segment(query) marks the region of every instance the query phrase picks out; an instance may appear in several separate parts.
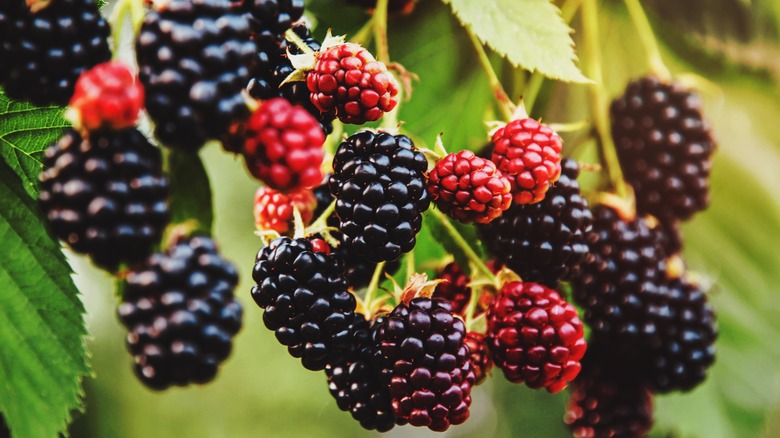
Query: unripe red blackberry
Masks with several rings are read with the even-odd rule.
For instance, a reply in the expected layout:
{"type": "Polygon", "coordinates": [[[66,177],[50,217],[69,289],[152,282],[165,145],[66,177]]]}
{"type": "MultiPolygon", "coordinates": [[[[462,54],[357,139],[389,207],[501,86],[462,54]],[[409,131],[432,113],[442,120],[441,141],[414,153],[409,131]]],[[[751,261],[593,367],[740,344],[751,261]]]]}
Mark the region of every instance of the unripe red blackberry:
{"type": "Polygon", "coordinates": [[[39,203],[53,233],[76,252],[90,255],[95,265],[113,271],[122,263],[138,262],[147,257],[158,242],[169,219],[168,196],[168,182],[162,173],[162,163],[160,151],[151,145],[141,133],[132,127],[118,131],[94,131],[85,140],[74,130],[67,131],[59,141],[44,152],[44,168],[40,176],[39,203]]]}
{"type": "Polygon", "coordinates": [[[310,190],[304,189],[289,193],[283,193],[267,187],[259,187],[255,194],[254,203],[254,217],[256,227],[260,230],[272,230],[282,234],[290,233],[294,220],[294,209],[297,208],[304,223],[310,223],[316,206],[316,199],[314,193],[310,190]]]}
{"type": "Polygon", "coordinates": [[[94,0],[52,0],[34,13],[24,0],[4,0],[0,6],[0,83],[9,99],[27,100],[37,105],[64,105],[68,103],[79,75],[84,71],[100,63],[110,60],[111,54],[107,41],[110,33],[109,25],[102,17],[94,0]]]}
{"type": "MultiPolygon", "coordinates": [[[[389,0],[387,8],[389,13],[392,14],[407,15],[412,13],[418,0],[389,0]]],[[[373,13],[377,3],[377,0],[347,0],[347,3],[361,7],[373,13]]]]}
{"type": "Polygon", "coordinates": [[[273,188],[280,190],[288,191],[314,187],[322,181],[323,175],[321,170],[324,154],[322,146],[326,137],[316,119],[301,107],[293,105],[281,98],[274,98],[261,104],[247,122],[245,139],[242,152],[248,169],[254,176],[273,188]]]}
{"type": "Polygon", "coordinates": [[[389,387],[397,424],[409,424],[420,427],[424,426],[436,431],[444,431],[451,425],[461,424],[468,418],[471,401],[471,389],[476,380],[470,359],[468,346],[464,342],[466,336],[465,325],[462,320],[453,316],[450,304],[442,299],[417,297],[406,303],[399,304],[379,327],[376,339],[379,346],[378,359],[389,387]]]}
{"type": "Polygon", "coordinates": [[[612,132],[624,176],[635,190],[637,211],[641,214],[651,214],[666,223],[688,219],[695,213],[706,208],[709,203],[709,180],[712,164],[712,154],[716,147],[709,128],[701,113],[701,104],[698,96],[679,84],[664,82],[655,77],[644,77],[629,83],[624,94],[611,104],[612,132]]]}
{"type": "Polygon", "coordinates": [[[611,373],[593,369],[588,363],[582,375],[572,383],[571,394],[564,420],[576,438],[638,438],[647,436],[653,424],[653,396],[647,385],[640,381],[622,378],[619,371],[611,373]]]}
{"type": "Polygon", "coordinates": [[[258,306],[264,309],[263,320],[267,328],[274,331],[279,342],[287,346],[292,357],[301,358],[303,366],[310,370],[323,370],[327,364],[337,363],[338,358],[353,347],[356,299],[349,291],[341,270],[341,265],[336,256],[319,251],[319,246],[313,245],[311,239],[279,237],[258,252],[253,274],[256,284],[252,289],[252,296],[258,306]]]}
{"type": "Polygon", "coordinates": [[[538,282],[555,288],[560,280],[570,280],[578,276],[579,266],[588,255],[589,249],[587,238],[592,226],[592,215],[585,198],[581,195],[577,177],[579,173],[579,167],[576,161],[566,158],[562,163],[562,171],[559,179],[549,190],[542,201],[531,205],[515,205],[491,223],[477,226],[484,244],[499,264],[505,265],[516,272],[526,281],[538,282]]]}
{"type": "Polygon", "coordinates": [[[455,314],[463,315],[466,308],[470,300],[472,292],[469,286],[470,279],[466,273],[462,270],[458,264],[454,262],[450,262],[438,271],[437,270],[436,279],[443,280],[441,283],[437,284],[434,290],[433,296],[447,300],[451,305],[455,314]]]}
{"type": "Polygon", "coordinates": [[[213,240],[207,237],[197,236],[189,238],[180,238],[165,252],[153,255],[141,266],[130,271],[123,292],[123,301],[118,310],[119,319],[128,329],[127,348],[134,357],[136,374],[143,383],[153,389],[162,390],[172,385],[183,386],[192,383],[204,383],[214,379],[219,365],[231,354],[232,338],[240,329],[242,322],[242,308],[232,295],[239,278],[232,264],[220,256],[213,240]]]}
{"type": "Polygon", "coordinates": [[[384,63],[375,60],[368,50],[355,43],[344,43],[329,48],[318,53],[314,69],[307,73],[306,81],[312,103],[322,112],[334,115],[344,123],[359,124],[380,119],[384,113],[392,110],[398,103],[397,95],[400,88],[395,79],[388,71],[384,63]]]}
{"type": "Polygon", "coordinates": [[[137,77],[128,67],[120,62],[108,62],[96,66],[81,75],[76,83],[75,90],[69,104],[70,111],[73,115],[75,125],[91,131],[101,128],[120,129],[134,126],[140,112],[144,105],[144,89],[137,77]]]}
{"type": "Polygon", "coordinates": [[[544,197],[551,184],[558,180],[561,172],[561,160],[562,140],[552,129],[530,118],[512,120],[494,133],[491,140],[494,146],[491,155],[491,159],[502,173],[510,180],[513,199],[516,204],[531,204],[541,201],[544,197]]]}
{"type": "Polygon", "coordinates": [[[388,387],[382,380],[374,359],[378,349],[375,339],[377,329],[384,319],[381,317],[371,325],[362,314],[355,314],[354,335],[354,349],[339,359],[333,364],[328,364],[325,370],[328,380],[328,385],[331,395],[335,398],[340,409],[351,413],[352,417],[366,429],[370,430],[375,429],[383,433],[395,427],[395,420],[388,387]]]}
{"type": "Polygon", "coordinates": [[[498,217],[510,207],[512,200],[510,181],[498,170],[493,162],[476,156],[473,151],[466,150],[450,154],[438,161],[433,170],[430,171],[427,189],[437,207],[449,216],[463,223],[477,223],[484,224],[489,223],[498,217]]]}
{"type": "Polygon", "coordinates": [[[231,11],[231,3],[227,0],[169,0],[147,13],[136,43],[136,53],[140,71],[139,76],[146,90],[146,108],[155,125],[155,135],[164,145],[195,152],[208,140],[219,138],[228,132],[231,125],[246,118],[249,112],[241,92],[248,82],[256,50],[255,44],[250,39],[250,23],[244,15],[231,11]]]}
{"type": "Polygon", "coordinates": [[[330,190],[337,200],[336,213],[340,221],[339,230],[344,234],[344,243],[371,262],[393,261],[413,248],[422,224],[422,212],[428,208],[430,201],[426,190],[425,173],[428,163],[422,152],[418,151],[409,137],[382,132],[360,131],[340,144],[333,162],[334,171],[329,180],[330,190]]]}
{"type": "Polygon", "coordinates": [[[493,361],[487,344],[485,340],[485,335],[474,331],[469,331],[466,336],[464,343],[468,346],[470,354],[470,359],[475,375],[475,386],[484,382],[493,367],[493,361]]]}
{"type": "Polygon", "coordinates": [[[487,316],[488,328],[486,335],[495,365],[502,370],[508,380],[515,383],[524,383],[534,389],[545,387],[551,393],[562,391],[581,371],[580,361],[584,356],[586,348],[583,325],[575,308],[564,300],[555,290],[536,283],[514,281],[505,284],[488,310],[487,316]]]}
{"type": "MultiPolygon", "coordinates": [[[[368,286],[378,263],[367,260],[364,256],[355,251],[353,247],[343,244],[344,238],[343,234],[337,231],[332,231],[331,235],[341,243],[334,251],[342,260],[344,264],[344,274],[350,287],[355,290],[368,286]]],[[[334,199],[327,184],[324,184],[314,189],[313,191],[317,199],[317,207],[314,214],[315,219],[319,217],[331,203],[334,199]]],[[[383,270],[382,279],[385,275],[394,275],[400,267],[400,260],[386,262],[383,270]]],[[[338,227],[339,223],[338,218],[334,213],[327,219],[327,224],[332,227],[338,227]]]]}

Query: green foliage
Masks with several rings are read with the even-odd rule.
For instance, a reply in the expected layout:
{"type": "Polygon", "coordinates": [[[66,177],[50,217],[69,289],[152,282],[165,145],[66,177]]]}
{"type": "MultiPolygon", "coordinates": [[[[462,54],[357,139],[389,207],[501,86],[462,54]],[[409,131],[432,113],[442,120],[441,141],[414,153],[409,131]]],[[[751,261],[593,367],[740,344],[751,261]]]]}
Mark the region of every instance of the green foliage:
{"type": "Polygon", "coordinates": [[[82,409],[81,379],[89,374],[84,341],[86,330],[82,317],[84,309],[70,275],[71,271],[58,245],[50,238],[41,222],[35,203],[25,192],[19,179],[8,165],[0,160],[0,240],[3,246],[0,256],[0,370],[0,408],[15,437],[54,437],[66,431],[72,410],[82,409]]]}
{"type": "Polygon", "coordinates": [[[190,220],[198,221],[198,229],[210,233],[213,227],[214,214],[211,189],[209,179],[200,157],[196,154],[172,150],[166,150],[167,156],[168,176],[170,180],[171,195],[170,199],[171,223],[175,224],[190,220]]]}
{"type": "Polygon", "coordinates": [[[0,153],[7,163],[19,176],[22,180],[24,189],[32,197],[37,197],[37,185],[38,175],[42,167],[42,159],[43,151],[60,137],[63,131],[70,124],[62,117],[63,109],[59,107],[37,107],[29,103],[12,101],[6,97],[5,93],[0,88],[0,153]]]}
{"type": "Polygon", "coordinates": [[[462,0],[445,0],[451,7],[464,26],[469,27],[478,37],[495,51],[504,56],[515,66],[520,66],[532,72],[538,71],[548,77],[568,82],[589,82],[576,65],[575,60],[574,45],[570,35],[571,30],[563,20],[560,10],[548,0],[486,0],[482,1],[462,0]]]}

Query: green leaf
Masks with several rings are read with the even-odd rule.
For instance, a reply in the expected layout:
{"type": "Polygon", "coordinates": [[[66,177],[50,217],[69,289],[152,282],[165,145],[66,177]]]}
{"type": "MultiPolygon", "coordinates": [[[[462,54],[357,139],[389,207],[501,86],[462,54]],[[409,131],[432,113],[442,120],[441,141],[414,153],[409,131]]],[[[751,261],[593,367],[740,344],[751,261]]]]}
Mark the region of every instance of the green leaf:
{"type": "Polygon", "coordinates": [[[195,154],[173,150],[169,151],[167,157],[171,191],[171,223],[175,224],[184,222],[188,220],[197,220],[199,229],[211,233],[214,218],[211,189],[208,175],[199,156],[195,154]]]}
{"type": "Polygon", "coordinates": [[[38,107],[25,102],[20,102],[9,100],[1,88],[0,91],[0,153],[8,164],[19,176],[22,180],[24,188],[30,196],[37,197],[37,179],[42,167],[42,159],[43,151],[60,137],[69,123],[64,120],[62,108],[53,106],[47,107],[38,107]]]}
{"type": "Polygon", "coordinates": [[[39,218],[35,203],[25,192],[18,178],[9,166],[0,161],[0,239],[3,243],[3,249],[0,253],[0,367],[0,409],[15,437],[56,437],[65,432],[73,410],[82,408],[83,393],[80,382],[89,372],[84,337],[87,333],[83,317],[84,309],[70,275],[71,271],[58,245],[50,238],[39,218]]]}
{"type": "Polygon", "coordinates": [[[570,35],[572,31],[564,21],[558,8],[548,0],[446,0],[464,26],[470,28],[479,38],[496,52],[504,56],[515,66],[521,66],[532,72],[537,71],[550,78],[564,81],[585,83],[590,82],[575,64],[574,44],[570,35]]]}

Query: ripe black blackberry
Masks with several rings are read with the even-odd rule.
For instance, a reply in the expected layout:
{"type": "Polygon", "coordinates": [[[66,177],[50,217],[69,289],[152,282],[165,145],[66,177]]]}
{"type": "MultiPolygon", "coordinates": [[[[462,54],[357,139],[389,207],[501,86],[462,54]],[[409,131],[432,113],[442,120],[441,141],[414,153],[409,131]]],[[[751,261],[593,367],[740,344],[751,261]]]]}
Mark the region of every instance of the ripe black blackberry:
{"type": "Polygon", "coordinates": [[[136,45],[136,51],[140,71],[139,76],[145,88],[147,111],[156,125],[155,134],[164,145],[195,152],[209,139],[218,138],[227,132],[232,124],[246,118],[250,113],[240,92],[248,83],[256,49],[250,38],[250,25],[246,16],[231,11],[231,3],[227,0],[171,0],[146,15],[136,45]]]}
{"type": "Polygon", "coordinates": [[[376,336],[378,347],[376,358],[392,397],[392,404],[397,424],[409,424],[420,427],[424,426],[436,431],[444,431],[451,425],[462,424],[469,416],[469,407],[471,403],[471,389],[476,381],[468,347],[464,342],[466,336],[465,323],[453,315],[451,305],[444,299],[417,297],[406,303],[399,304],[379,327],[376,336]]]}
{"type": "Polygon", "coordinates": [[[248,16],[252,27],[253,38],[259,41],[263,40],[274,41],[282,40],[286,31],[303,16],[305,5],[305,0],[241,0],[237,7],[248,16]]]}
{"type": "Polygon", "coordinates": [[[608,437],[613,438],[637,438],[646,436],[653,424],[653,396],[647,385],[641,381],[624,374],[622,370],[611,367],[604,368],[594,365],[592,359],[592,350],[588,350],[582,374],[571,384],[571,394],[564,420],[576,438],[608,437]]]}
{"type": "Polygon", "coordinates": [[[641,219],[624,218],[625,214],[612,206],[598,205],[593,210],[594,223],[592,232],[589,236],[589,245],[591,253],[581,265],[581,274],[573,279],[573,298],[585,311],[584,318],[594,334],[611,339],[615,346],[647,345],[642,342],[657,334],[656,326],[646,325],[649,308],[657,303],[654,297],[659,297],[659,286],[664,280],[666,255],[663,250],[661,233],[651,228],[641,219]]]}
{"type": "Polygon", "coordinates": [[[324,369],[327,364],[336,363],[337,359],[350,350],[353,344],[356,300],[349,291],[341,270],[342,265],[336,256],[316,251],[310,239],[279,237],[258,252],[253,274],[256,284],[252,289],[252,296],[258,306],[264,309],[263,320],[267,328],[274,331],[279,342],[287,346],[292,357],[301,358],[304,367],[314,371],[324,369]]]}
{"type": "Polygon", "coordinates": [[[73,92],[75,83],[82,71],[111,59],[108,39],[110,31],[108,23],[103,19],[94,0],[53,0],[46,6],[43,1],[31,2],[34,8],[44,6],[34,13],[24,0],[5,0],[0,5],[0,67],[0,82],[9,98],[29,101],[37,105],[67,105],[73,92]]]}
{"type": "Polygon", "coordinates": [[[581,194],[577,179],[579,167],[576,161],[565,158],[562,162],[562,172],[558,181],[551,187],[543,200],[535,204],[521,205],[517,204],[490,223],[476,225],[487,248],[495,257],[497,262],[506,266],[515,271],[526,281],[538,282],[554,288],[560,280],[568,280],[577,277],[580,263],[585,259],[589,251],[587,236],[592,226],[592,215],[588,207],[588,203],[581,194]]]}
{"type": "Polygon", "coordinates": [[[361,314],[357,313],[355,317],[354,332],[354,350],[339,359],[333,364],[328,364],[325,369],[328,380],[328,385],[331,395],[335,398],[340,409],[351,413],[352,417],[356,420],[366,429],[384,432],[393,428],[395,423],[389,390],[384,382],[380,378],[379,370],[373,360],[379,346],[375,342],[377,328],[384,320],[381,316],[372,324],[361,314]]]}
{"type": "Polygon", "coordinates": [[[712,164],[711,157],[715,149],[715,144],[708,126],[701,113],[701,105],[697,95],[677,83],[665,83],[655,77],[650,76],[638,79],[627,86],[625,93],[611,104],[612,131],[624,176],[633,187],[636,195],[637,211],[641,214],[650,214],[667,223],[690,218],[693,214],[706,208],[709,203],[709,178],[712,164]]]}
{"type": "Polygon", "coordinates": [[[162,173],[161,151],[151,145],[141,133],[133,128],[115,131],[94,131],[84,140],[76,131],[68,130],[59,141],[46,150],[44,156],[44,169],[40,176],[39,202],[53,232],[76,252],[90,255],[95,265],[114,271],[120,263],[137,262],[148,256],[160,238],[169,218],[168,197],[168,182],[162,173]]]}
{"type": "Polygon", "coordinates": [[[212,239],[207,236],[180,237],[165,252],[152,255],[144,265],[133,270],[128,274],[122,303],[118,309],[119,320],[128,328],[127,346],[135,361],[135,371],[140,380],[152,389],[162,390],[172,385],[182,386],[192,383],[205,383],[215,378],[219,364],[229,356],[232,346],[232,337],[241,329],[242,307],[234,298],[233,292],[238,280],[237,272],[232,264],[220,256],[212,239]]]}
{"type": "Polygon", "coordinates": [[[714,312],[708,301],[706,293],[698,286],[683,278],[670,281],[659,288],[659,299],[664,299],[664,304],[648,307],[649,320],[656,326],[657,334],[651,341],[649,349],[640,356],[639,363],[646,366],[647,377],[655,392],[665,393],[676,390],[686,391],[695,387],[706,378],[708,368],[715,362],[715,341],[717,337],[717,326],[714,312]]]}
{"type": "Polygon", "coordinates": [[[339,229],[344,235],[344,244],[369,261],[374,262],[397,260],[402,254],[411,250],[416,242],[416,234],[421,230],[422,218],[421,213],[429,207],[430,201],[426,188],[425,173],[427,169],[427,161],[423,153],[417,150],[410,138],[403,135],[393,135],[383,132],[376,133],[365,130],[352,135],[339,146],[333,161],[334,172],[329,179],[330,190],[337,200],[336,213],[339,219],[339,229]]]}

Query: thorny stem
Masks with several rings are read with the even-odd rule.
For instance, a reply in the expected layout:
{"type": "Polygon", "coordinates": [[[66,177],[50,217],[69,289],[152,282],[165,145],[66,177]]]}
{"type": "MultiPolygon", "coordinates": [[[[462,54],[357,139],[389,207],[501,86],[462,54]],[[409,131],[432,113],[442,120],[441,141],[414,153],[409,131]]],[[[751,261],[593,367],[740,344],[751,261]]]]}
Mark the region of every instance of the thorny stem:
{"type": "Polygon", "coordinates": [[[470,28],[467,25],[465,28],[476,51],[481,65],[486,74],[495,98],[499,104],[499,107],[503,117],[510,122],[514,110],[514,106],[502,85],[498,77],[482,44],[470,28]]]}
{"type": "Polygon", "coordinates": [[[667,81],[671,79],[671,74],[668,68],[663,61],[657,42],[647,17],[639,1],[640,0],[625,0],[625,4],[628,10],[641,42],[647,56],[651,71],[660,78],[667,81]]]}
{"type": "Polygon", "coordinates": [[[453,225],[447,216],[439,210],[433,207],[430,211],[433,216],[439,221],[458,246],[462,249],[469,260],[480,273],[494,283],[497,280],[495,276],[483,261],[453,225]]]}
{"type": "MultiPolygon", "coordinates": [[[[366,311],[370,312],[372,302],[375,298],[378,289],[380,278],[384,271],[385,263],[384,261],[377,264],[375,268],[370,282],[367,288],[364,298],[364,306],[366,307],[366,311]]],[[[371,315],[365,315],[368,317],[371,315]]]]}
{"type": "Polygon", "coordinates": [[[582,11],[582,16],[584,31],[584,42],[587,59],[585,65],[586,75],[595,82],[589,88],[591,97],[589,101],[593,122],[597,136],[600,157],[608,176],[611,185],[618,195],[624,198],[629,196],[619,163],[614,143],[611,136],[608,114],[608,98],[605,91],[602,67],[602,55],[600,45],[597,0],[584,0],[582,11]]]}

